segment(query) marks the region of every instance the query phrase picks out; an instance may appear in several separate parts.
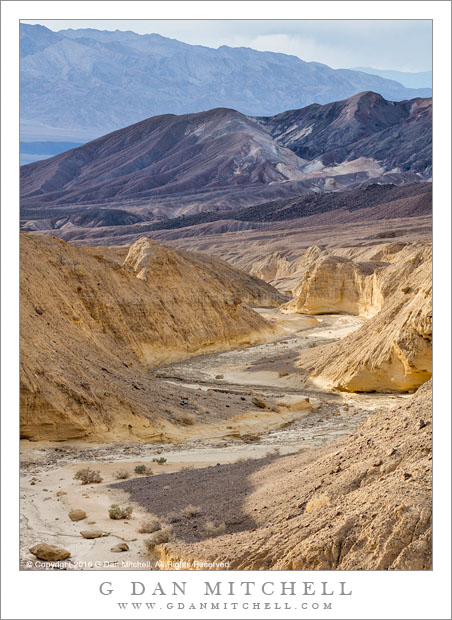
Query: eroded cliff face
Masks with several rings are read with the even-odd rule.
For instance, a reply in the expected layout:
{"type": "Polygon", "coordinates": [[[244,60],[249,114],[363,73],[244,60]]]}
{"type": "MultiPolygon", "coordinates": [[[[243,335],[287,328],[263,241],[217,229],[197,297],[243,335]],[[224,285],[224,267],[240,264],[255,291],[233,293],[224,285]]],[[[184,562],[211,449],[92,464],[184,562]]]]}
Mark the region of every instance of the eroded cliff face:
{"type": "Polygon", "coordinates": [[[245,253],[245,255],[240,262],[241,267],[249,273],[270,283],[278,289],[291,297],[297,295],[296,290],[310,265],[320,257],[327,255],[326,251],[317,246],[312,246],[303,251],[295,250],[289,250],[285,252],[277,251],[261,256],[251,256],[248,260],[245,253]]]}
{"type": "Polygon", "coordinates": [[[296,299],[285,305],[285,312],[306,312],[312,314],[342,312],[354,313],[370,318],[361,328],[338,343],[303,353],[298,365],[309,372],[315,383],[327,389],[334,388],[351,391],[397,391],[402,392],[416,389],[431,377],[432,367],[432,258],[431,245],[419,244],[407,244],[401,248],[388,247],[386,252],[382,251],[380,256],[387,261],[359,263],[339,257],[323,257],[310,268],[300,286],[300,294],[296,299]]]}
{"type": "Polygon", "coordinates": [[[375,315],[381,308],[383,300],[378,284],[377,274],[383,265],[378,261],[357,262],[345,257],[326,255],[318,260],[307,270],[301,283],[294,291],[295,299],[284,306],[283,311],[288,312],[297,312],[309,314],[342,313],[353,314],[368,317],[375,315]]]}
{"type": "MultiPolygon", "coordinates": [[[[203,541],[188,543],[180,540],[158,547],[162,559],[221,563],[229,560],[232,569],[318,570],[431,570],[432,417],[430,380],[396,410],[372,415],[347,439],[276,460],[251,473],[245,485],[249,490],[243,497],[240,523],[248,524],[243,529],[203,541]]],[[[222,507],[222,515],[227,528],[237,528],[237,510],[233,511],[226,498],[222,507]]]]}
{"type": "Polygon", "coordinates": [[[279,304],[280,296],[272,287],[217,260],[210,266],[208,258],[174,251],[147,239],[140,240],[131,247],[124,261],[123,250],[74,246],[53,238],[23,234],[21,238],[21,436],[30,439],[58,440],[82,437],[97,439],[132,435],[147,440],[158,440],[169,424],[165,412],[169,413],[175,396],[156,383],[146,370],[150,367],[206,351],[222,350],[263,340],[273,331],[271,325],[244,303],[244,298],[257,304],[265,298],[268,303],[279,304]]]}

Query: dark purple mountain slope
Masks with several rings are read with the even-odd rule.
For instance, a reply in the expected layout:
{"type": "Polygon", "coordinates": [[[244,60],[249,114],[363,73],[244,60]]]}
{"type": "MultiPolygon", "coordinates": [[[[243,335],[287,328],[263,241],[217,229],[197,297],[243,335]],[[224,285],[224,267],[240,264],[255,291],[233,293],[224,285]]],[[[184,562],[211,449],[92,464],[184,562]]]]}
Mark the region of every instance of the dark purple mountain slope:
{"type": "Polygon", "coordinates": [[[23,228],[27,230],[47,230],[70,226],[86,228],[149,222],[210,211],[223,211],[301,195],[357,188],[371,183],[397,185],[428,180],[431,175],[431,99],[417,99],[395,103],[387,101],[377,94],[367,92],[343,101],[285,112],[274,117],[248,117],[234,110],[219,108],[196,114],[159,116],[150,118],[43,161],[21,167],[21,215],[23,228]],[[116,219],[112,214],[112,210],[120,210],[116,219]]]}

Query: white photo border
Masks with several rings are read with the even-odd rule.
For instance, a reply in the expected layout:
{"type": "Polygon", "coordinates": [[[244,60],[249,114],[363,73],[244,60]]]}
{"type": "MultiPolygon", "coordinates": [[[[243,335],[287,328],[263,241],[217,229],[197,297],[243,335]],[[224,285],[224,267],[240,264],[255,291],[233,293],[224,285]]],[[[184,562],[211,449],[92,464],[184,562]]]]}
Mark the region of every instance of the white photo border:
{"type": "MultiPolygon", "coordinates": [[[[450,32],[451,4],[447,1],[311,2],[291,1],[168,2],[106,1],[52,2],[3,1],[1,6],[2,16],[2,247],[2,468],[3,476],[2,495],[3,517],[2,540],[2,618],[189,618],[370,618],[418,619],[449,618],[450,566],[450,248],[451,199],[450,110],[451,95],[450,32]],[[39,572],[19,571],[18,551],[19,523],[18,503],[19,497],[18,411],[19,327],[19,134],[19,47],[19,19],[169,19],[433,19],[434,114],[433,133],[434,157],[433,175],[434,191],[434,321],[436,337],[434,351],[434,564],[433,571],[331,571],[327,572],[245,571],[122,572],[110,571],[39,572]],[[268,581],[346,583],[353,595],[332,597],[332,610],[294,609],[221,609],[201,615],[199,610],[177,609],[178,602],[204,601],[203,581],[215,582],[268,581]],[[130,582],[134,580],[154,584],[159,580],[164,588],[173,581],[187,582],[187,596],[146,597],[156,599],[157,609],[119,611],[117,601],[130,601],[130,582]],[[100,595],[99,584],[112,581],[116,592],[108,596],[100,595]],[[163,608],[169,602],[176,605],[172,610],[163,608]]],[[[236,596],[232,599],[240,605],[252,597],[236,596]]],[[[253,597],[253,602],[269,602],[263,594],[253,597]]],[[[279,597],[278,602],[283,606],[287,597],[279,597]]]]}

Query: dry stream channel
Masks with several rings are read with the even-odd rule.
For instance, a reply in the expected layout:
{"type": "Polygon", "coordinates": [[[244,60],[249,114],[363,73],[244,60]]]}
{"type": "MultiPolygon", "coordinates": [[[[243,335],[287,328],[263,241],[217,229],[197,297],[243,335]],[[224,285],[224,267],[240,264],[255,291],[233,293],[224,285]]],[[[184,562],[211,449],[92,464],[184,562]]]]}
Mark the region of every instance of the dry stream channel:
{"type": "MultiPolygon", "coordinates": [[[[134,472],[135,465],[149,465],[155,474],[177,472],[184,468],[199,468],[265,457],[270,452],[282,455],[321,445],[350,434],[371,414],[394,406],[405,396],[382,394],[355,394],[319,391],[294,369],[294,365],[301,349],[335,341],[358,329],[365,319],[346,315],[326,315],[315,317],[283,314],[277,310],[255,309],[277,325],[278,332],[274,339],[256,346],[200,356],[153,370],[161,380],[208,394],[212,390],[228,399],[228,393],[241,394],[249,400],[253,396],[267,403],[285,402],[290,410],[283,415],[256,407],[243,419],[243,433],[228,433],[226,424],[213,426],[210,435],[204,424],[202,433],[196,438],[196,425],[190,428],[191,440],[170,444],[124,444],[105,445],[80,442],[21,442],[21,566],[26,569],[136,569],[138,560],[145,568],[149,557],[143,542],[147,535],[138,533],[139,526],[148,514],[142,506],[135,504],[132,519],[115,521],[108,517],[108,508],[113,503],[129,505],[129,497],[124,491],[108,486],[116,482],[115,471],[126,468],[131,478],[138,477],[134,472]],[[71,551],[71,559],[56,566],[43,562],[36,562],[27,549],[40,541],[59,546],[71,551]],[[82,467],[89,467],[99,470],[104,482],[94,485],[82,485],[74,479],[74,473],[82,467]],[[78,508],[86,512],[87,518],[75,523],[68,518],[68,511],[78,508]],[[95,539],[84,539],[79,531],[96,528],[107,534],[95,539]],[[120,554],[112,552],[111,547],[125,541],[131,550],[120,554]],[[297,408],[296,403],[309,399],[309,408],[297,408]],[[157,465],[152,459],[163,457],[167,461],[157,465]]],[[[235,427],[240,428],[240,417],[235,427]]]]}

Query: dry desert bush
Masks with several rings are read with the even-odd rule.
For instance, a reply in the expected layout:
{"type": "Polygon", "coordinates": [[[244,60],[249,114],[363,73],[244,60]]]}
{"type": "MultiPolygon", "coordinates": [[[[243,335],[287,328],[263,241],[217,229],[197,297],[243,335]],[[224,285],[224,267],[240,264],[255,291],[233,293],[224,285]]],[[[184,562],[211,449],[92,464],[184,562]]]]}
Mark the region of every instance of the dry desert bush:
{"type": "Polygon", "coordinates": [[[83,485],[95,483],[101,483],[104,479],[100,476],[100,472],[97,470],[93,470],[90,468],[83,468],[78,470],[74,476],[74,480],[80,480],[83,485]]]}
{"type": "Polygon", "coordinates": [[[153,473],[152,469],[148,468],[147,466],[142,464],[143,465],[137,465],[134,469],[135,473],[143,475],[152,475],[153,473]]]}
{"type": "Polygon", "coordinates": [[[221,523],[216,525],[211,521],[207,521],[203,527],[201,534],[204,538],[211,538],[219,536],[226,532],[226,523],[221,523]]]}
{"type": "Polygon", "coordinates": [[[109,515],[110,519],[116,520],[125,519],[130,517],[133,511],[133,507],[129,506],[122,508],[117,504],[112,504],[109,509],[109,515]]]}
{"type": "Polygon", "coordinates": [[[150,552],[154,550],[155,546],[165,543],[170,541],[171,535],[171,526],[166,526],[161,529],[151,534],[151,535],[145,542],[147,549],[150,552]]]}
{"type": "Polygon", "coordinates": [[[172,511],[167,514],[167,518],[170,523],[176,523],[181,521],[182,519],[182,515],[179,513],[175,511],[172,511]]]}
{"type": "Polygon", "coordinates": [[[183,509],[181,514],[187,518],[191,518],[200,515],[202,511],[201,510],[200,506],[195,506],[191,504],[189,504],[183,509]]]}
{"type": "Polygon", "coordinates": [[[114,477],[118,480],[124,480],[129,478],[130,477],[130,473],[126,470],[116,470],[118,471],[114,472],[114,477]]]}
{"type": "Polygon", "coordinates": [[[240,438],[243,442],[248,443],[256,443],[260,442],[261,438],[258,434],[250,433],[246,433],[242,435],[241,436],[240,438]]]}
{"type": "Polygon", "coordinates": [[[195,421],[195,416],[192,414],[187,413],[180,415],[178,418],[178,422],[184,425],[194,425],[195,421]]]}
{"type": "Polygon", "coordinates": [[[161,523],[157,517],[151,517],[144,521],[141,525],[139,529],[139,533],[144,533],[151,534],[160,530],[167,526],[161,523]]]}

